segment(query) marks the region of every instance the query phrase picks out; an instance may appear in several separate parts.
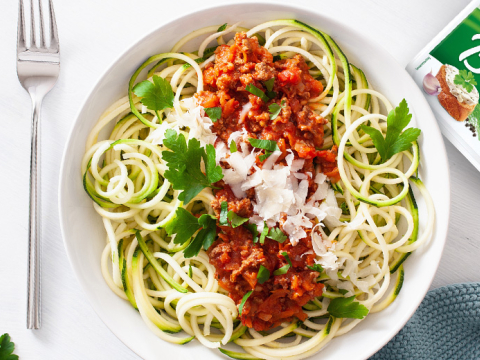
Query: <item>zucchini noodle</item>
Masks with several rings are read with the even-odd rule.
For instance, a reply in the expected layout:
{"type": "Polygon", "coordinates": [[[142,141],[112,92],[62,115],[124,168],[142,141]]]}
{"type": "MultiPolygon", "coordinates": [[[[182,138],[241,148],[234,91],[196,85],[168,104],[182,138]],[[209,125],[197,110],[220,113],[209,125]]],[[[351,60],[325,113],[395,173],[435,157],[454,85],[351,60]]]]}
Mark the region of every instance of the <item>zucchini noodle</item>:
{"type": "Polygon", "coordinates": [[[400,292],[404,277],[403,261],[415,250],[429,241],[434,223],[434,209],[432,199],[417,174],[420,160],[419,144],[414,142],[411,149],[394,155],[384,163],[370,137],[361,130],[360,125],[367,124],[386,134],[386,118],[392,106],[385,96],[373,89],[361,69],[348,62],[346,56],[330,36],[298,21],[292,20],[277,20],[258,25],[249,30],[235,24],[218,31],[216,25],[201,29],[183,38],[168,52],[149,57],[133,74],[128,85],[128,95],[109,107],[100,118],[88,137],[81,170],[84,188],[93,201],[94,209],[102,218],[106,233],[105,247],[101,257],[101,270],[107,284],[114,293],[137,309],[148,327],[161,339],[182,345],[195,338],[207,347],[220,350],[233,358],[288,359],[302,359],[313,355],[335,337],[346,334],[363,320],[335,318],[326,311],[331,299],[353,296],[371,312],[378,312],[389,306],[400,292]],[[258,332],[240,323],[237,305],[219,285],[215,277],[215,269],[204,249],[195,257],[185,258],[183,252],[191,240],[179,246],[164,228],[175,216],[176,210],[181,207],[194,214],[214,214],[211,203],[215,196],[210,188],[204,188],[188,205],[179,200],[179,194],[164,176],[168,166],[162,158],[162,145],[153,142],[169,129],[175,129],[188,139],[205,130],[182,124],[180,118],[192,110],[193,94],[204,89],[203,70],[206,64],[215,61],[214,46],[231,43],[236,31],[246,31],[248,36],[256,36],[272,54],[284,59],[299,54],[305,58],[311,75],[322,82],[324,89],[318,97],[310,99],[310,107],[329,122],[324,127],[324,149],[338,148],[338,167],[341,181],[329,184],[337,206],[342,209],[341,217],[315,226],[312,236],[313,246],[319,260],[318,247],[326,247],[336,267],[324,266],[325,270],[318,279],[325,287],[322,295],[307,303],[303,308],[308,317],[304,322],[296,320],[266,332],[258,332]],[[146,108],[132,90],[139,78],[151,80],[154,75],[162,77],[170,83],[175,95],[172,109],[153,111],[146,108]],[[423,198],[426,205],[426,226],[419,235],[419,214],[412,186],[423,198]],[[243,353],[222,349],[228,343],[234,343],[243,349],[243,353]],[[191,40],[199,42],[198,51],[185,52],[191,40]]]}

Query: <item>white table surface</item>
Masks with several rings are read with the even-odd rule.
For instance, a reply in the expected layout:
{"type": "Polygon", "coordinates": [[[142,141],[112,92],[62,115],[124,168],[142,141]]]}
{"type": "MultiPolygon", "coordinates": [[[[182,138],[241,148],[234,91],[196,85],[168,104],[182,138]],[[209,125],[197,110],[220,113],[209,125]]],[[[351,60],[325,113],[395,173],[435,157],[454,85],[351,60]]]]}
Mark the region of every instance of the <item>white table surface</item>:
{"type": "MultiPolygon", "coordinates": [[[[137,39],[171,18],[179,16],[185,10],[192,11],[201,7],[201,1],[129,0],[54,0],[61,45],[61,74],[57,85],[45,100],[42,115],[42,170],[43,272],[42,276],[43,324],[39,331],[26,330],[26,292],[30,125],[31,109],[29,97],[18,82],[15,69],[15,58],[17,15],[17,2],[3,0],[0,27],[0,115],[0,187],[1,191],[0,226],[4,230],[0,237],[0,335],[8,331],[16,345],[16,353],[23,359],[139,359],[136,355],[120,342],[98,318],[81,290],[66,256],[60,232],[57,203],[58,181],[60,162],[66,139],[80,105],[97,79],[112,61],[137,39]]],[[[353,26],[385,47],[402,65],[406,65],[447,23],[467,5],[470,0],[328,0],[297,0],[289,2],[312,6],[353,26]]],[[[480,173],[445,139],[451,175],[451,216],[447,244],[432,288],[454,283],[480,280],[480,173]]],[[[218,4],[227,2],[216,0],[208,3],[218,4]]],[[[165,358],[165,354],[159,354],[159,358],[165,358]]]]}

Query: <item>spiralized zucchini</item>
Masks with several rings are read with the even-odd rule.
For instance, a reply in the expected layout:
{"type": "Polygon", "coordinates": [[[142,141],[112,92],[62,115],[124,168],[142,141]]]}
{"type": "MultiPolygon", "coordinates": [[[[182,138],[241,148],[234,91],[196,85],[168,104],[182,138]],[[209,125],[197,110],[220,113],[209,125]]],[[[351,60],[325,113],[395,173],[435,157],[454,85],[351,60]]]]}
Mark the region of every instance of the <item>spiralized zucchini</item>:
{"type": "MultiPolygon", "coordinates": [[[[101,257],[101,269],[106,282],[113,292],[136,308],[147,325],[160,339],[183,345],[195,338],[208,348],[220,348],[231,341],[244,349],[245,353],[221,349],[228,356],[243,359],[301,359],[313,355],[335,337],[346,333],[363,320],[334,318],[327,310],[330,299],[355,295],[356,300],[373,312],[381,311],[394,301],[402,286],[404,274],[402,263],[410,253],[427,242],[432,232],[434,220],[434,208],[429,194],[417,175],[420,153],[418,144],[414,142],[412,149],[395,155],[383,163],[369,136],[361,131],[360,124],[368,124],[385,134],[387,114],[393,107],[386,97],[372,88],[361,69],[349,63],[342,51],[330,36],[296,20],[277,20],[261,24],[249,30],[235,24],[217,32],[217,25],[198,30],[180,40],[170,52],[152,56],[139,67],[128,84],[128,95],[110,106],[100,118],[88,137],[81,170],[85,190],[94,202],[94,208],[102,218],[106,233],[105,248],[101,257]],[[338,164],[341,181],[331,185],[343,214],[338,223],[327,223],[324,230],[320,227],[324,240],[335,245],[329,250],[338,258],[338,269],[325,271],[318,279],[326,286],[323,295],[305,305],[307,321],[287,323],[267,333],[261,333],[243,326],[238,319],[237,307],[215,280],[215,270],[204,250],[192,258],[184,258],[183,249],[189,244],[177,245],[164,229],[180,206],[195,214],[214,213],[210,204],[214,197],[210,188],[205,188],[187,205],[178,200],[179,194],[163,176],[168,167],[162,157],[162,147],[151,143],[151,136],[156,128],[169,129],[178,125],[175,115],[181,115],[189,110],[193,94],[203,89],[202,71],[206,64],[215,61],[212,46],[231,42],[236,31],[247,31],[247,36],[257,36],[272,54],[286,59],[298,53],[306,59],[311,75],[322,81],[325,89],[318,97],[310,100],[310,106],[329,122],[325,127],[324,150],[338,145],[338,164]],[[145,109],[131,90],[146,71],[148,80],[155,74],[168,80],[175,94],[174,108],[156,112],[145,109]],[[411,184],[418,189],[426,204],[426,226],[419,235],[419,215],[411,184]],[[196,52],[183,51],[191,40],[204,39],[196,52]],[[102,136],[109,128],[110,134],[107,139],[102,136]]],[[[189,127],[182,131],[188,139],[189,127]]]]}

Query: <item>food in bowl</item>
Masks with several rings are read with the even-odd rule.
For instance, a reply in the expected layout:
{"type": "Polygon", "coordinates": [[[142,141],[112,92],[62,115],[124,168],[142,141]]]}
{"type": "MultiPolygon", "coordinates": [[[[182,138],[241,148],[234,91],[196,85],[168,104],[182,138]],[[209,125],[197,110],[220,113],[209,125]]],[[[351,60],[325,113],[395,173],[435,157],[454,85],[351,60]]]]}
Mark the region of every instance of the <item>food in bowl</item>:
{"type": "Polygon", "coordinates": [[[434,219],[433,204],[425,187],[415,175],[419,165],[418,129],[407,127],[412,116],[405,100],[394,108],[383,94],[373,90],[364,73],[350,62],[331,36],[295,20],[275,20],[245,30],[239,24],[205,27],[181,39],[170,52],[149,57],[132,75],[126,97],[107,108],[88,138],[82,168],[84,187],[105,225],[107,241],[102,257],[102,273],[110,289],[137,309],[148,327],[163,340],[183,344],[195,339],[234,358],[305,358],[320,350],[334,337],[348,332],[370,313],[383,310],[394,301],[403,284],[403,261],[431,235],[434,219]],[[418,235],[418,211],[411,185],[418,187],[427,204],[428,220],[423,233],[418,235]],[[202,43],[195,52],[182,51],[188,42],[202,36],[202,43]],[[247,354],[221,348],[231,341],[241,346],[247,354]],[[108,139],[99,140],[100,132],[115,123],[108,139]]]}

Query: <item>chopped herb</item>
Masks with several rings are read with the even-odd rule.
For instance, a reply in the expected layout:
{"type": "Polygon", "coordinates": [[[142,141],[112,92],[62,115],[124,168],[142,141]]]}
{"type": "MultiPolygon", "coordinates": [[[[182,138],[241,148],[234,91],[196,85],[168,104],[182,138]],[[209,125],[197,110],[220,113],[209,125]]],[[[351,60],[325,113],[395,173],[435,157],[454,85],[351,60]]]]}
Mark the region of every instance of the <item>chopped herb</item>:
{"type": "Polygon", "coordinates": [[[233,211],[229,211],[227,215],[227,217],[232,227],[235,228],[241,225],[250,219],[247,218],[244,218],[239,216],[234,212],[233,211]]]}
{"type": "Polygon", "coordinates": [[[344,289],[339,289],[339,294],[340,292],[343,296],[344,295],[348,293],[348,290],[344,289]]]}
{"type": "Polygon", "coordinates": [[[271,228],[267,236],[267,237],[280,243],[284,243],[287,238],[287,237],[282,231],[280,228],[271,228]]]}
{"type": "Polygon", "coordinates": [[[266,140],[250,138],[248,140],[249,142],[253,147],[262,149],[267,150],[272,152],[275,151],[280,151],[276,141],[272,140],[266,140]]]}
{"type": "Polygon", "coordinates": [[[262,265],[261,264],[257,275],[257,277],[258,283],[262,284],[266,282],[269,279],[270,275],[270,271],[262,265]]]}
{"type": "Polygon", "coordinates": [[[252,233],[254,243],[258,242],[259,238],[258,236],[259,234],[257,229],[257,225],[252,223],[250,224],[251,223],[243,225],[252,233]]]}
{"type": "Polygon", "coordinates": [[[246,86],[246,90],[252,94],[262,99],[265,103],[269,101],[270,100],[268,96],[260,89],[256,87],[256,86],[252,84],[249,84],[246,86]]]}
{"type": "Polygon", "coordinates": [[[358,302],[354,301],[355,295],[347,298],[336,298],[331,300],[329,305],[327,309],[330,315],[339,318],[348,318],[363,319],[370,311],[363,305],[358,302]]]}
{"type": "Polygon", "coordinates": [[[274,103],[270,104],[268,108],[269,108],[270,116],[270,120],[275,120],[278,116],[283,108],[285,108],[285,100],[282,100],[280,105],[276,103],[274,103]]]}
{"type": "Polygon", "coordinates": [[[273,87],[275,82],[275,78],[272,78],[268,80],[264,82],[264,83],[266,87],[269,92],[273,90],[273,87]]]}
{"type": "Polygon", "coordinates": [[[266,236],[267,236],[269,229],[265,221],[264,223],[264,227],[260,235],[260,237],[259,241],[262,245],[263,244],[266,236]]]}
{"type": "Polygon", "coordinates": [[[292,268],[293,266],[289,257],[287,253],[286,252],[282,252],[282,256],[287,260],[288,264],[285,265],[278,269],[274,272],[274,275],[282,275],[287,273],[291,266],[292,268]]]}
{"type": "Polygon", "coordinates": [[[387,118],[387,130],[385,139],[380,131],[370,126],[361,125],[361,129],[370,136],[375,146],[384,163],[386,161],[396,154],[409,149],[413,141],[416,141],[422,130],[415,128],[409,128],[402,133],[402,131],[409,123],[412,117],[405,99],[403,99],[397,108],[391,110],[387,118]]]}
{"type": "Polygon", "coordinates": [[[226,23],[222,25],[217,29],[217,32],[220,32],[225,30],[227,26],[227,23],[226,23]]]}
{"type": "Polygon", "coordinates": [[[228,226],[228,217],[227,219],[228,213],[228,203],[227,201],[223,201],[221,204],[221,210],[219,220],[219,224],[222,226],[228,226]]]}
{"type": "Polygon", "coordinates": [[[290,266],[291,265],[287,264],[282,267],[274,271],[274,275],[282,275],[287,273],[290,267],[290,266]]]}
{"type": "Polygon", "coordinates": [[[273,62],[274,62],[278,61],[282,59],[281,55],[276,55],[274,56],[273,57],[273,62]]]}
{"type": "Polygon", "coordinates": [[[282,255],[287,261],[290,266],[293,267],[293,266],[288,254],[286,254],[288,253],[284,251],[281,253],[282,255]]]}
{"type": "Polygon", "coordinates": [[[308,268],[313,271],[315,271],[321,273],[323,270],[322,266],[319,264],[315,264],[312,266],[307,265],[307,269],[308,268]]]}
{"type": "Polygon", "coordinates": [[[277,95],[278,94],[274,91],[273,90],[272,92],[275,81],[275,78],[272,78],[264,82],[265,85],[267,89],[267,93],[266,94],[269,99],[272,99],[276,97],[277,95]]]}
{"type": "Polygon", "coordinates": [[[222,117],[222,108],[220,107],[213,107],[211,108],[204,108],[206,115],[213,121],[211,122],[215,122],[222,117]]]}
{"type": "Polygon", "coordinates": [[[239,315],[241,316],[243,309],[244,306],[246,302],[250,296],[253,292],[253,290],[250,290],[250,291],[246,293],[242,299],[242,300],[239,306],[239,315]]]}
{"type": "Polygon", "coordinates": [[[173,107],[174,94],[171,86],[169,82],[163,78],[156,75],[152,77],[153,83],[147,80],[143,81],[139,83],[134,86],[133,91],[135,95],[141,98],[141,103],[151,110],[156,111],[160,111],[165,109],[173,107]]]}
{"type": "Polygon", "coordinates": [[[265,150],[265,154],[259,156],[259,160],[263,162],[265,160],[273,153],[271,151],[265,150]]]}
{"type": "Polygon", "coordinates": [[[165,138],[163,144],[172,151],[162,151],[162,157],[167,163],[169,169],[165,171],[164,177],[171,183],[174,190],[183,190],[178,198],[186,204],[190,202],[201,190],[207,187],[212,187],[212,184],[223,178],[222,170],[220,166],[216,165],[215,156],[215,148],[210,143],[204,148],[200,147],[200,142],[194,138],[190,139],[187,146],[185,138],[183,134],[178,135],[173,129],[167,129],[165,138]],[[205,164],[205,175],[201,169],[201,162],[202,158],[205,164]]]}
{"type": "Polygon", "coordinates": [[[19,357],[17,355],[13,354],[14,348],[15,350],[15,345],[11,340],[10,336],[7,332],[1,336],[0,337],[0,360],[18,360],[19,357]]]}
{"type": "Polygon", "coordinates": [[[469,94],[473,89],[476,84],[477,85],[476,81],[472,72],[464,70],[460,70],[459,72],[460,73],[455,76],[454,80],[454,84],[459,85],[461,85],[469,94]]]}
{"type": "Polygon", "coordinates": [[[232,140],[232,142],[230,144],[230,152],[233,153],[237,152],[237,147],[236,142],[232,140]]]}

